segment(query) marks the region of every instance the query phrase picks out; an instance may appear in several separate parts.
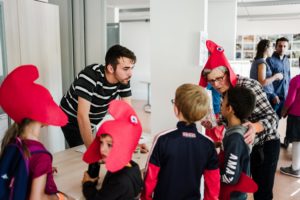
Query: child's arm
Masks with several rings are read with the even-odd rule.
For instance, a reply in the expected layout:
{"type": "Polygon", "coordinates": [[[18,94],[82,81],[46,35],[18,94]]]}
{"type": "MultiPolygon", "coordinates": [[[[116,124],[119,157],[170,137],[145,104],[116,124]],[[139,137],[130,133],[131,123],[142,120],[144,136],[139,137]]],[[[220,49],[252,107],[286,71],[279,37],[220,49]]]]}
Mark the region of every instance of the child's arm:
{"type": "MultiPolygon", "coordinates": [[[[106,173],[106,177],[104,179],[102,186],[100,190],[97,190],[96,185],[97,187],[97,182],[87,181],[88,182],[83,182],[82,189],[83,194],[86,200],[110,200],[121,199],[128,193],[129,187],[128,185],[132,183],[128,183],[128,177],[125,175],[121,173],[121,175],[119,172],[118,176],[114,176],[110,175],[109,177],[106,173]]],[[[85,172],[87,176],[89,175],[85,172]]]]}
{"type": "Polygon", "coordinates": [[[35,199],[44,200],[58,200],[58,196],[57,198],[56,194],[51,195],[45,194],[45,190],[46,184],[47,174],[44,174],[38,177],[33,179],[31,187],[30,195],[29,200],[37,200],[35,199]]]}
{"type": "Polygon", "coordinates": [[[151,150],[149,155],[149,159],[146,167],[146,171],[144,183],[144,188],[142,192],[141,199],[142,200],[152,200],[153,193],[157,184],[159,171],[160,171],[160,155],[162,152],[161,145],[161,141],[159,137],[156,137],[153,142],[154,145],[153,146],[151,150]]]}
{"type": "Polygon", "coordinates": [[[143,190],[141,199],[144,200],[152,200],[152,195],[157,183],[158,176],[160,169],[159,167],[153,164],[149,163],[148,166],[147,173],[146,171],[146,176],[144,182],[144,190],[143,190]]]}
{"type": "Polygon", "coordinates": [[[218,166],[218,160],[216,150],[213,148],[212,147],[211,155],[209,155],[210,160],[208,161],[208,165],[204,172],[204,200],[217,200],[219,199],[220,183],[220,172],[218,166]]]}
{"type": "Polygon", "coordinates": [[[238,182],[241,172],[242,174],[241,159],[242,153],[247,153],[244,149],[245,145],[245,143],[242,136],[238,133],[233,133],[235,134],[230,135],[228,139],[223,143],[224,147],[224,168],[222,168],[221,173],[221,182],[228,184],[235,184],[238,182]]]}

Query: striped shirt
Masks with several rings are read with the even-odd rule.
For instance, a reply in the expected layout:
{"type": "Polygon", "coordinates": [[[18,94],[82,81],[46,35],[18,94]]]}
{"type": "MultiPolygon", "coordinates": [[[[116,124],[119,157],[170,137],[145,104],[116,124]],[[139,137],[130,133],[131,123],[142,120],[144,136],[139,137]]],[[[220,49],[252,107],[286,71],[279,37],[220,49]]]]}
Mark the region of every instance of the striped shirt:
{"type": "Polygon", "coordinates": [[[77,124],[77,117],[78,97],[84,98],[91,103],[89,118],[91,123],[93,129],[103,118],[108,110],[108,103],[119,96],[122,98],[131,96],[131,91],[130,82],[126,85],[119,83],[115,84],[111,84],[106,80],[104,71],[105,67],[102,65],[94,64],[88,66],[79,73],[72,84],[67,92],[63,97],[60,103],[61,107],[68,116],[69,122],[72,123],[77,124]]]}
{"type": "Polygon", "coordinates": [[[267,98],[266,94],[263,90],[262,86],[256,80],[240,76],[238,76],[238,80],[236,86],[239,86],[251,89],[254,94],[255,94],[256,98],[256,105],[254,110],[248,119],[251,123],[259,122],[263,125],[264,129],[261,133],[256,135],[256,137],[254,145],[258,144],[262,144],[266,141],[272,140],[280,138],[279,134],[277,130],[278,123],[278,119],[276,114],[270,104],[267,98]]]}

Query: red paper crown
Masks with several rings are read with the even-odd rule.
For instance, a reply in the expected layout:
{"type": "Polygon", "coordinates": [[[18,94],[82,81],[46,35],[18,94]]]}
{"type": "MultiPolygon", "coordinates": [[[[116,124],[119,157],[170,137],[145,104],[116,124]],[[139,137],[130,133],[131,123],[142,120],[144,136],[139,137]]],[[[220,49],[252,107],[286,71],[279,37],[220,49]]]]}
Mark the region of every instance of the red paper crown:
{"type": "Polygon", "coordinates": [[[224,50],[223,48],[212,41],[211,40],[207,40],[206,43],[207,48],[210,54],[210,55],[201,73],[200,78],[199,85],[205,87],[207,86],[207,82],[206,78],[203,74],[203,71],[206,69],[212,70],[218,67],[223,66],[227,68],[229,72],[230,81],[233,87],[234,85],[235,87],[237,80],[237,79],[236,75],[232,69],[227,59],[224,54],[224,50]]]}
{"type": "Polygon", "coordinates": [[[89,147],[83,156],[83,160],[88,163],[93,163],[98,161],[101,159],[100,148],[100,134],[109,134],[112,138],[113,142],[113,146],[107,158],[106,163],[106,167],[108,171],[115,172],[123,168],[127,164],[128,164],[137,145],[142,132],[142,128],[139,120],[135,112],[130,105],[123,101],[119,100],[112,100],[109,106],[108,113],[114,117],[114,120],[105,121],[99,129],[93,142],[89,147]]]}
{"type": "Polygon", "coordinates": [[[62,126],[66,124],[68,120],[66,115],[54,101],[50,93],[46,88],[39,84],[34,83],[35,80],[38,79],[39,75],[37,67],[33,65],[22,65],[13,70],[4,80],[0,88],[0,105],[7,114],[17,123],[21,123],[23,119],[28,118],[49,125],[62,126]]]}

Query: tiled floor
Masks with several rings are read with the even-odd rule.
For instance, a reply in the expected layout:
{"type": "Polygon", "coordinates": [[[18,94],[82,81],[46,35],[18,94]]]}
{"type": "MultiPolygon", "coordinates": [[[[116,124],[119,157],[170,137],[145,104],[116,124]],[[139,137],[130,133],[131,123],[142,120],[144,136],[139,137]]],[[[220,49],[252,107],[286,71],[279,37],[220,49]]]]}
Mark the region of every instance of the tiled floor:
{"type": "MultiPolygon", "coordinates": [[[[284,175],[283,175],[279,172],[279,168],[282,166],[289,166],[291,162],[291,143],[289,147],[287,150],[281,148],[280,154],[280,158],[278,163],[274,186],[273,190],[274,194],[274,200],[300,200],[300,179],[291,177],[284,175]]],[[[133,101],[133,106],[135,109],[141,121],[143,127],[143,131],[147,133],[151,133],[150,120],[151,113],[145,113],[143,107],[146,103],[146,101],[136,100],[133,101]]],[[[282,140],[285,134],[285,120],[284,120],[280,122],[279,131],[281,134],[282,140]]],[[[253,200],[252,196],[250,194],[248,200],[253,200]]]]}

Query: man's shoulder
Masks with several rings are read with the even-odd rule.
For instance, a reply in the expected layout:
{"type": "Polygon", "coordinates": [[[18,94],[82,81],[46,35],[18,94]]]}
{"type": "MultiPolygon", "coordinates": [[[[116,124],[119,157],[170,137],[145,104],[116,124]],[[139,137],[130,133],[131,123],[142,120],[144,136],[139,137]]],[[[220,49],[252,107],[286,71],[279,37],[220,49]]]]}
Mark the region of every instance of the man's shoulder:
{"type": "Polygon", "coordinates": [[[91,64],[87,66],[82,70],[84,71],[89,71],[100,72],[104,71],[104,66],[100,64],[94,63],[95,64],[91,64]]]}

